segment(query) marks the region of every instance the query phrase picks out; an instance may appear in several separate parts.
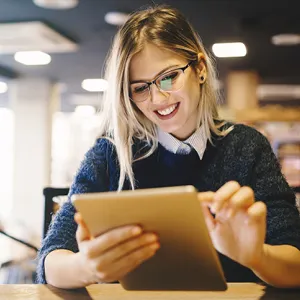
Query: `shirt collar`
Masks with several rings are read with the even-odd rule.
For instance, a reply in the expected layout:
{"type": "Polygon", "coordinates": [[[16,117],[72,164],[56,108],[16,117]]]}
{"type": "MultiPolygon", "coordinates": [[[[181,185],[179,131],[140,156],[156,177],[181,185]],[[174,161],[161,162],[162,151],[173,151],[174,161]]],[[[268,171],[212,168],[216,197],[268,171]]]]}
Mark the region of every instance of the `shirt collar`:
{"type": "Polygon", "coordinates": [[[204,152],[206,148],[207,141],[207,137],[205,133],[204,128],[203,126],[200,126],[189,138],[183,141],[181,141],[176,138],[170,134],[163,131],[159,128],[158,129],[158,142],[165,148],[171,152],[176,153],[181,146],[185,144],[189,144],[190,145],[195,149],[198,154],[199,158],[202,159],[204,152]]]}

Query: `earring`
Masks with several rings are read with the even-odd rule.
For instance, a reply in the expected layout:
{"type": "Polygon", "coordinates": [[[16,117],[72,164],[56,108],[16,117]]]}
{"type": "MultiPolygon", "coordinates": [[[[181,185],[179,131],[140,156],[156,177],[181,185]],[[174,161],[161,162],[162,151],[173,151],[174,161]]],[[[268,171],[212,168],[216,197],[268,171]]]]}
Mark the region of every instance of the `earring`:
{"type": "Polygon", "coordinates": [[[200,82],[201,84],[205,82],[205,78],[204,75],[201,75],[200,78],[200,82]]]}

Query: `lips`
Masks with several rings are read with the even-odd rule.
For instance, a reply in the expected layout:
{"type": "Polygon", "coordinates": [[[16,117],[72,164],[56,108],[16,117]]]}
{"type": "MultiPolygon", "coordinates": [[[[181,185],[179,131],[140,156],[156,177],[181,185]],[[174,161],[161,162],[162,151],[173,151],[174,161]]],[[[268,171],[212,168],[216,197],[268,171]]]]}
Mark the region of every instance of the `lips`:
{"type": "Polygon", "coordinates": [[[163,109],[157,110],[154,111],[157,116],[161,119],[164,120],[172,118],[177,112],[179,108],[180,104],[179,102],[174,104],[173,104],[163,109]]]}

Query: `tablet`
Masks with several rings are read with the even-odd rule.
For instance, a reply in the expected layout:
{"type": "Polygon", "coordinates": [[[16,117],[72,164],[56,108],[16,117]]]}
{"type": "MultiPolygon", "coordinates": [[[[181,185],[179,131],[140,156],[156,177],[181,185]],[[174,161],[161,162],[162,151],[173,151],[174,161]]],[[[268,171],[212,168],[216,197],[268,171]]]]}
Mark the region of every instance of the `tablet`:
{"type": "Polygon", "coordinates": [[[205,221],[201,205],[197,197],[198,191],[192,186],[182,186],[174,187],[143,189],[131,191],[96,193],[73,195],[72,200],[76,210],[80,212],[93,237],[116,227],[131,224],[140,224],[147,231],[157,233],[159,237],[160,247],[154,256],[143,263],[119,281],[126,290],[179,290],[222,291],[228,289],[218,255],[212,243],[205,221]]]}

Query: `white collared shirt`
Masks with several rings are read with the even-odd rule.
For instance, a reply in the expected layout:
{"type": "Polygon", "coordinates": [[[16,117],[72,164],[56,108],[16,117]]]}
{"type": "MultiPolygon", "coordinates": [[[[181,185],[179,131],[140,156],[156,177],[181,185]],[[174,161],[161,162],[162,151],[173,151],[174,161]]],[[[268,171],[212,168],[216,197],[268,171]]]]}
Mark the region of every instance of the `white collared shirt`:
{"type": "Polygon", "coordinates": [[[158,129],[158,142],[165,148],[169,151],[174,153],[181,154],[188,154],[192,151],[191,146],[195,149],[198,154],[200,159],[202,159],[205,149],[206,149],[207,139],[206,135],[204,131],[204,127],[200,126],[189,138],[184,141],[181,141],[176,138],[170,134],[163,131],[159,128],[158,129]]]}

